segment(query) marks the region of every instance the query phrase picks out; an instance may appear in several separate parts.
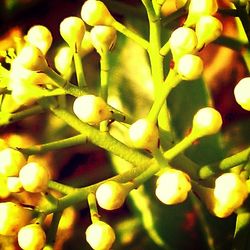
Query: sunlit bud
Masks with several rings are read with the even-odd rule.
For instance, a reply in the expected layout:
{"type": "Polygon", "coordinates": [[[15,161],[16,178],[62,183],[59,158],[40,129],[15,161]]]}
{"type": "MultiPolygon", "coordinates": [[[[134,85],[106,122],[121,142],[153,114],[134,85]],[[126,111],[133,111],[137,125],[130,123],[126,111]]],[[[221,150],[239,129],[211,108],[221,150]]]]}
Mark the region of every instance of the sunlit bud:
{"type": "Polygon", "coordinates": [[[185,6],[188,0],[175,0],[176,9],[179,9],[185,6]]]}
{"type": "Polygon", "coordinates": [[[32,218],[32,211],[12,202],[2,202],[4,203],[0,203],[0,212],[1,210],[0,217],[0,233],[1,235],[10,236],[16,235],[20,228],[24,226],[30,222],[32,218]]]}
{"type": "Polygon", "coordinates": [[[0,138],[0,151],[8,147],[8,146],[7,142],[3,139],[0,138]]]}
{"type": "Polygon", "coordinates": [[[90,34],[93,45],[99,54],[100,54],[105,51],[111,50],[113,47],[116,41],[117,35],[116,36],[116,31],[113,27],[107,26],[102,26],[98,25],[98,26],[93,27],[90,32],[90,34]]]}
{"type": "Polygon", "coordinates": [[[114,231],[111,226],[106,223],[102,221],[96,221],[88,227],[85,234],[86,234],[86,240],[89,244],[94,250],[110,250],[115,240],[115,235],[114,231]]]}
{"type": "Polygon", "coordinates": [[[193,121],[193,125],[192,132],[195,133],[196,133],[197,137],[200,137],[217,133],[220,129],[222,125],[222,120],[221,116],[219,112],[213,108],[209,107],[206,107],[199,110],[198,111],[194,116],[193,121]]]}
{"type": "Polygon", "coordinates": [[[40,225],[38,224],[30,224],[21,228],[19,232],[18,233],[18,245],[24,250],[41,250],[45,246],[46,240],[46,235],[44,231],[40,225]]]}
{"type": "Polygon", "coordinates": [[[103,2],[95,0],[88,0],[84,2],[84,3],[81,10],[81,16],[84,21],[89,25],[93,26],[100,25],[104,25],[111,26],[112,24],[115,20],[103,2]]]}
{"type": "Polygon", "coordinates": [[[46,168],[39,164],[35,162],[31,162],[23,166],[21,170],[20,169],[19,177],[24,189],[29,192],[34,192],[34,193],[38,192],[42,192],[46,190],[48,186],[48,183],[50,179],[50,175],[47,168],[46,168]]]}
{"type": "Polygon", "coordinates": [[[212,15],[216,13],[218,9],[218,5],[217,0],[191,0],[189,5],[188,14],[187,20],[185,21],[185,25],[190,26],[196,24],[200,17],[206,15],[212,15]]]}
{"type": "Polygon", "coordinates": [[[195,31],[190,28],[184,27],[180,27],[173,31],[169,40],[170,48],[173,55],[175,61],[177,61],[180,56],[184,54],[192,53],[195,51],[197,44],[198,41],[197,38],[195,31]]]}
{"type": "Polygon", "coordinates": [[[177,62],[177,71],[183,80],[194,80],[200,77],[203,71],[203,63],[202,59],[198,56],[191,54],[186,54],[182,56],[181,56],[179,60],[177,62]]]}
{"type": "Polygon", "coordinates": [[[45,70],[48,66],[45,58],[41,50],[36,47],[32,45],[26,45],[20,52],[16,58],[17,61],[20,65],[21,66],[27,69],[34,71],[41,71],[45,70]]]}
{"type": "Polygon", "coordinates": [[[73,110],[76,116],[82,121],[91,124],[98,124],[102,121],[107,120],[111,117],[111,113],[107,104],[102,98],[94,95],[85,95],[76,98],[73,105],[73,110]]]}
{"type": "Polygon", "coordinates": [[[191,187],[190,180],[189,176],[185,173],[179,170],[173,169],[168,169],[162,173],[158,178],[157,180],[155,193],[158,199],[165,204],[170,205],[177,204],[182,202],[186,200],[189,191],[190,191],[191,187]]]}
{"type": "Polygon", "coordinates": [[[60,24],[60,33],[63,38],[68,44],[70,48],[74,51],[78,52],[79,49],[84,36],[85,30],[85,25],[81,18],[73,16],[72,16],[64,19],[60,24]]]}
{"type": "Polygon", "coordinates": [[[201,17],[196,24],[196,26],[195,31],[198,39],[198,43],[197,48],[199,49],[201,48],[205,45],[215,40],[221,35],[223,27],[221,21],[216,18],[212,16],[208,15],[201,17]]]}
{"type": "Polygon", "coordinates": [[[127,196],[127,191],[123,184],[119,183],[115,181],[107,181],[99,186],[96,192],[96,199],[100,207],[107,210],[112,210],[120,208],[123,204],[127,196]]]}
{"type": "Polygon", "coordinates": [[[7,177],[2,175],[0,175],[0,199],[4,199],[7,198],[10,194],[10,190],[9,192],[7,181],[7,177]]]}
{"type": "Polygon", "coordinates": [[[57,52],[54,58],[54,61],[55,67],[58,71],[59,72],[64,76],[70,76],[72,72],[72,60],[73,56],[72,51],[69,46],[63,46],[65,47],[61,47],[57,52]]]}
{"type": "Polygon", "coordinates": [[[243,204],[248,195],[248,190],[246,182],[242,181],[238,174],[230,173],[225,173],[220,176],[216,179],[215,184],[214,194],[216,201],[215,200],[215,205],[213,211],[216,216],[221,217],[226,217],[228,216],[243,204]]]}
{"type": "Polygon", "coordinates": [[[29,29],[27,34],[25,38],[26,38],[26,41],[40,49],[43,54],[45,55],[50,47],[52,43],[52,37],[51,33],[47,27],[40,25],[35,25],[29,29]]]}
{"type": "Polygon", "coordinates": [[[129,138],[131,142],[133,147],[137,148],[146,149],[152,152],[153,151],[158,147],[159,136],[159,132],[158,128],[155,123],[152,122],[145,118],[143,118],[138,120],[130,126],[129,131],[129,138]]]}
{"type": "Polygon", "coordinates": [[[26,165],[26,160],[23,154],[20,152],[11,148],[7,148],[0,151],[0,174],[7,176],[16,176],[18,175],[20,170],[25,163],[26,165]]]}
{"type": "Polygon", "coordinates": [[[234,95],[237,103],[244,109],[248,111],[250,111],[250,77],[246,77],[242,79],[241,79],[235,87],[234,90],[234,95]]]}
{"type": "Polygon", "coordinates": [[[23,191],[22,183],[21,182],[19,178],[20,177],[7,177],[7,183],[8,189],[10,192],[17,193],[23,191]]]}
{"type": "Polygon", "coordinates": [[[82,57],[86,55],[92,51],[93,51],[94,48],[91,40],[90,33],[89,31],[85,31],[85,33],[82,41],[81,46],[78,52],[79,52],[80,56],[82,57]]]}

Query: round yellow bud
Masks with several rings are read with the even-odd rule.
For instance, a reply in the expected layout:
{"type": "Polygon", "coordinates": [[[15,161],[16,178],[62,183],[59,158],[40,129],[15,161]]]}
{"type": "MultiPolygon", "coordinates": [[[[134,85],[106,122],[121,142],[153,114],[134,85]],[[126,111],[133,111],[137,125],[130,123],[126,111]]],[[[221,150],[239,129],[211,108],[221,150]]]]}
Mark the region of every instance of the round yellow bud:
{"type": "Polygon", "coordinates": [[[82,121],[91,124],[98,124],[102,121],[107,120],[111,118],[111,113],[107,104],[102,98],[94,95],[85,95],[76,98],[73,105],[73,110],[76,116],[82,121]]]}
{"type": "Polygon", "coordinates": [[[89,31],[86,31],[83,38],[81,45],[81,46],[78,52],[79,52],[80,56],[82,57],[86,55],[91,52],[94,48],[91,40],[90,33],[89,31]]]}
{"type": "Polygon", "coordinates": [[[0,199],[4,199],[7,198],[10,194],[10,190],[9,192],[7,181],[7,177],[2,175],[0,175],[0,199]]]}
{"type": "Polygon", "coordinates": [[[185,6],[188,0],[175,0],[176,9],[179,9],[185,6]]]}
{"type": "Polygon", "coordinates": [[[127,192],[123,184],[119,183],[115,181],[108,181],[100,185],[96,191],[96,198],[98,203],[101,208],[108,210],[112,210],[120,208],[123,204],[126,198],[127,194],[127,192]]]}
{"type": "Polygon", "coordinates": [[[72,16],[64,19],[60,24],[60,33],[63,38],[68,44],[70,48],[74,51],[78,52],[79,49],[84,36],[85,30],[85,25],[81,18],[73,16],[72,16]]]}
{"type": "Polygon", "coordinates": [[[46,190],[48,186],[48,183],[50,179],[50,175],[47,168],[46,168],[39,164],[35,162],[31,162],[27,164],[20,170],[19,177],[24,189],[29,192],[35,193],[38,192],[42,192],[46,190]]]}
{"type": "Polygon", "coordinates": [[[84,2],[84,3],[81,10],[81,16],[84,21],[90,26],[103,25],[111,26],[112,24],[115,20],[103,2],[95,0],[88,0],[84,2]]]}
{"type": "Polygon", "coordinates": [[[15,60],[16,60],[19,65],[29,70],[36,71],[41,71],[45,70],[48,66],[45,58],[41,50],[36,47],[32,45],[26,45],[20,52],[16,58],[15,60]]]}
{"type": "Polygon", "coordinates": [[[73,56],[71,48],[67,46],[63,46],[65,47],[61,47],[57,52],[54,58],[54,61],[55,67],[58,71],[59,72],[64,76],[66,75],[67,76],[71,75],[72,71],[72,60],[73,56]]]}
{"type": "Polygon", "coordinates": [[[217,12],[218,8],[218,5],[217,0],[191,0],[189,5],[188,14],[187,20],[185,21],[185,25],[190,26],[196,24],[200,17],[206,15],[213,15],[217,12]]]}
{"type": "Polygon", "coordinates": [[[44,231],[40,225],[38,224],[30,224],[21,228],[18,233],[18,245],[24,250],[41,250],[45,246],[46,240],[46,235],[44,231]]]}
{"type": "Polygon", "coordinates": [[[20,170],[26,162],[26,160],[23,154],[20,152],[11,148],[7,148],[0,151],[0,174],[7,176],[18,176],[20,170]]]}
{"type": "Polygon", "coordinates": [[[175,29],[171,35],[169,41],[171,51],[173,55],[175,61],[178,60],[179,57],[184,54],[193,53],[195,50],[198,42],[196,34],[194,30],[190,28],[186,27],[180,27],[176,29],[175,29]]]}
{"type": "Polygon", "coordinates": [[[52,43],[53,38],[51,33],[47,27],[40,25],[34,25],[36,26],[32,26],[28,31],[26,37],[25,37],[28,42],[41,50],[41,52],[45,55],[50,47],[52,43]]]}
{"type": "Polygon", "coordinates": [[[30,222],[32,218],[32,211],[12,202],[2,202],[4,203],[0,203],[0,212],[1,210],[0,217],[0,234],[6,236],[12,236],[16,235],[20,228],[24,226],[30,222]]]}
{"type": "Polygon", "coordinates": [[[218,177],[215,182],[214,194],[215,200],[215,204],[213,209],[213,213],[217,216],[223,218],[228,216],[243,204],[248,195],[248,188],[246,182],[242,181],[240,177],[240,176],[234,173],[225,173],[218,177]]]}
{"type": "Polygon", "coordinates": [[[235,87],[234,90],[234,95],[237,103],[244,109],[248,111],[250,111],[250,77],[246,77],[242,79],[241,79],[235,87]]]}
{"type": "Polygon", "coordinates": [[[159,136],[159,132],[158,128],[155,123],[152,122],[145,118],[143,118],[138,120],[130,126],[129,131],[129,138],[133,146],[134,147],[148,150],[152,152],[153,151],[158,147],[159,136]]]}
{"type": "Polygon", "coordinates": [[[215,40],[221,35],[223,27],[221,21],[216,18],[210,15],[206,15],[201,17],[200,18],[196,24],[196,26],[195,31],[198,39],[198,43],[197,48],[200,49],[205,45],[215,40]]]}
{"type": "Polygon", "coordinates": [[[89,244],[94,250],[109,250],[112,246],[115,240],[115,235],[114,231],[111,226],[106,223],[102,221],[96,221],[88,227],[85,234],[86,234],[86,240],[89,244]]]}
{"type": "Polygon", "coordinates": [[[200,137],[217,133],[220,129],[222,125],[222,120],[221,116],[219,112],[213,108],[209,107],[206,107],[199,110],[198,111],[194,116],[193,121],[193,125],[192,132],[196,133],[197,137],[200,137]]]}
{"type": "Polygon", "coordinates": [[[186,54],[182,56],[181,56],[179,60],[177,62],[177,71],[183,80],[194,80],[200,77],[203,71],[203,63],[202,59],[198,56],[190,54],[186,54]]]}
{"type": "Polygon", "coordinates": [[[7,181],[8,190],[13,193],[17,193],[23,191],[23,189],[22,184],[19,178],[20,177],[9,177],[8,176],[7,181]]]}
{"type": "Polygon", "coordinates": [[[8,145],[5,141],[5,140],[0,138],[0,151],[8,147],[8,145]]]}
{"type": "Polygon", "coordinates": [[[99,54],[100,54],[105,51],[111,50],[113,47],[116,41],[117,35],[116,36],[116,31],[113,27],[107,26],[100,26],[100,25],[92,28],[90,32],[90,35],[92,42],[93,45],[99,54]]]}
{"type": "Polygon", "coordinates": [[[179,170],[173,169],[168,169],[162,173],[158,178],[157,180],[155,193],[158,199],[165,204],[170,205],[177,204],[182,202],[186,200],[188,193],[191,189],[190,178],[187,174],[179,170]]]}

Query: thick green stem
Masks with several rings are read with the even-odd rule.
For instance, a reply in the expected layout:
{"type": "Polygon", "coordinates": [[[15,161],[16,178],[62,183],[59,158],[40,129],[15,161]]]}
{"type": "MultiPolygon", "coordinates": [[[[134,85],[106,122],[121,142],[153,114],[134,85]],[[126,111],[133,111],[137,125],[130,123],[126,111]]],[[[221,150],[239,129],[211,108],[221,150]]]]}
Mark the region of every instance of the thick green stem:
{"type": "Polygon", "coordinates": [[[113,27],[118,31],[123,34],[137,43],[143,48],[147,50],[149,46],[149,42],[143,38],[139,35],[130,30],[125,26],[117,21],[114,21],[112,24],[113,27]]]}
{"type": "Polygon", "coordinates": [[[87,140],[108,151],[126,160],[136,166],[144,165],[148,163],[149,159],[148,157],[129,147],[117,140],[109,134],[105,132],[102,132],[97,129],[96,128],[82,122],[73,115],[65,110],[61,109],[55,109],[51,108],[52,112],[57,116],[63,120],[70,126],[79,132],[83,135],[86,136],[87,140]]]}
{"type": "Polygon", "coordinates": [[[74,55],[74,61],[76,73],[78,85],[80,89],[81,88],[86,87],[87,85],[83,69],[82,60],[82,59],[79,54],[80,53],[75,52],[74,55]]]}
{"type": "Polygon", "coordinates": [[[70,186],[66,185],[53,181],[50,180],[48,184],[48,188],[58,191],[63,194],[69,194],[77,190],[75,189],[77,188],[74,188],[70,186]]]}
{"type": "Polygon", "coordinates": [[[226,158],[218,162],[211,165],[206,165],[201,167],[199,171],[199,175],[201,179],[205,179],[217,173],[219,172],[217,171],[224,171],[229,169],[233,167],[238,165],[243,164],[250,160],[250,148],[248,148],[236,154],[226,158]]]}

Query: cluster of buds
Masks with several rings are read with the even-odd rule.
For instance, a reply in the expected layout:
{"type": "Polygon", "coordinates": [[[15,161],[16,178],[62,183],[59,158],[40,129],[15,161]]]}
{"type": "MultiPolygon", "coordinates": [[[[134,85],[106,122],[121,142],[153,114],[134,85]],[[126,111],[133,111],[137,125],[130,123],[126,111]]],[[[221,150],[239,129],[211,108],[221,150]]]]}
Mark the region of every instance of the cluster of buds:
{"type": "MultiPolygon", "coordinates": [[[[188,11],[188,16],[186,21],[184,27],[180,27],[174,30],[169,40],[171,50],[176,67],[176,70],[179,74],[184,80],[194,80],[198,78],[201,74],[203,70],[203,63],[200,57],[195,54],[206,45],[217,39],[221,35],[222,31],[222,24],[217,18],[213,16],[218,8],[216,0],[211,1],[205,0],[199,1],[191,0],[189,4],[188,11]]],[[[177,8],[183,7],[187,1],[176,1],[177,8]]]]}

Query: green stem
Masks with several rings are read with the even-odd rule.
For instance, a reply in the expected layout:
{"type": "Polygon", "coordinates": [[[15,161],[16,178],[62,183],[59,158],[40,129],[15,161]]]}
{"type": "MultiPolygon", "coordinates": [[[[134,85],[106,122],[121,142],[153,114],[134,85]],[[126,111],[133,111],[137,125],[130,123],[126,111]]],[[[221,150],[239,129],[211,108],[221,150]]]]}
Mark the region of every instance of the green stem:
{"type": "Polygon", "coordinates": [[[170,50],[170,45],[168,40],[162,47],[160,50],[160,54],[163,56],[166,56],[170,50]]]}
{"type": "Polygon", "coordinates": [[[250,147],[236,154],[226,158],[218,162],[211,165],[206,165],[201,167],[199,171],[199,175],[201,179],[205,179],[219,172],[217,171],[219,170],[224,171],[229,169],[235,166],[246,163],[250,158],[250,147]]]}
{"type": "Polygon", "coordinates": [[[141,0],[146,9],[148,17],[148,18],[150,21],[151,22],[155,22],[158,18],[156,14],[153,6],[152,1],[148,0],[141,0]]]}
{"type": "Polygon", "coordinates": [[[168,164],[167,160],[165,159],[162,153],[158,147],[157,149],[152,152],[153,156],[156,160],[159,166],[162,167],[162,168],[167,166],[168,164]]]}
{"type": "Polygon", "coordinates": [[[86,136],[81,134],[76,136],[75,136],[65,139],[47,143],[33,146],[26,148],[17,148],[19,151],[27,155],[41,154],[54,150],[56,150],[70,147],[83,144],[86,143],[86,136]]]}
{"type": "Polygon", "coordinates": [[[100,215],[99,216],[97,207],[95,194],[91,192],[92,193],[89,193],[87,198],[90,211],[90,214],[92,223],[94,223],[98,221],[99,221],[100,215]]]}
{"type": "Polygon", "coordinates": [[[197,138],[197,136],[193,133],[191,133],[183,139],[178,143],[164,153],[164,157],[169,161],[170,161],[185,150],[192,145],[192,144],[197,138]]]}
{"type": "Polygon", "coordinates": [[[7,124],[13,123],[20,120],[24,119],[24,118],[44,112],[44,108],[40,107],[42,106],[37,105],[22,111],[17,112],[9,115],[8,119],[2,122],[0,122],[0,126],[9,125],[7,124]]]}
{"type": "Polygon", "coordinates": [[[156,122],[160,111],[168,95],[172,89],[173,88],[180,82],[180,78],[178,76],[175,71],[170,69],[169,73],[163,85],[159,90],[158,92],[159,92],[157,97],[154,102],[148,115],[148,119],[152,121],[152,122],[156,122]]]}
{"type": "Polygon", "coordinates": [[[70,126],[82,134],[86,136],[87,140],[100,147],[105,149],[110,152],[126,160],[136,166],[148,164],[149,158],[135,150],[130,148],[124,144],[117,140],[108,133],[102,132],[95,128],[89,125],[82,122],[73,115],[65,110],[61,109],[53,109],[52,107],[51,111],[57,116],[66,122],[70,126]]]}
{"type": "Polygon", "coordinates": [[[149,45],[148,41],[143,38],[139,35],[130,30],[125,26],[117,21],[114,21],[112,24],[113,27],[118,31],[123,34],[137,43],[143,48],[146,50],[148,49],[149,45]]]}
{"type": "Polygon", "coordinates": [[[73,58],[74,56],[74,61],[76,73],[78,85],[81,89],[87,86],[87,85],[83,69],[82,60],[82,59],[79,54],[80,53],[75,52],[73,58]]]}
{"type": "Polygon", "coordinates": [[[76,191],[77,189],[67,185],[63,184],[50,180],[48,184],[48,188],[58,191],[61,193],[65,194],[69,194],[76,191]]]}
{"type": "Polygon", "coordinates": [[[53,246],[55,242],[56,238],[56,236],[59,224],[63,211],[57,211],[55,212],[54,212],[51,224],[50,224],[47,234],[47,243],[49,246],[53,246]]]}
{"type": "Polygon", "coordinates": [[[66,93],[76,97],[81,96],[86,94],[86,92],[82,89],[79,88],[63,78],[52,69],[48,67],[43,73],[44,73],[54,81],[57,85],[57,87],[64,89],[66,93]]]}

